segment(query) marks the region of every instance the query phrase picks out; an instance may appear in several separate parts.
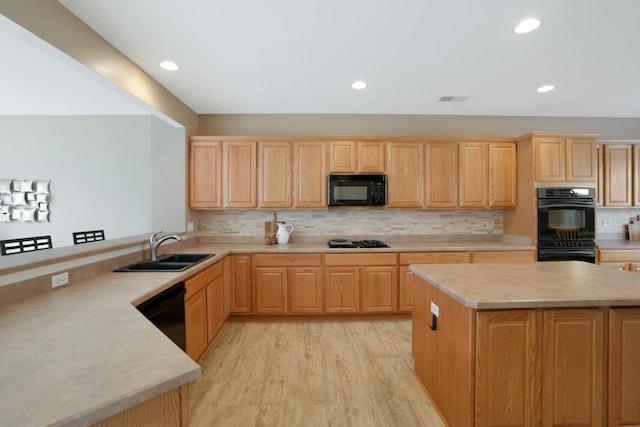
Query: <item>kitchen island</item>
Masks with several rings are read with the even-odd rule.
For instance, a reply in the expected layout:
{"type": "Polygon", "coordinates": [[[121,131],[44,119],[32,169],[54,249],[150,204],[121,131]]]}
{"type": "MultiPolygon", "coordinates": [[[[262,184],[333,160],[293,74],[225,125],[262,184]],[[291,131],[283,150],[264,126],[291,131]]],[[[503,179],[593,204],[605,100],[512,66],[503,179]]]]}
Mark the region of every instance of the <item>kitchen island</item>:
{"type": "Polygon", "coordinates": [[[614,425],[638,425],[640,421],[640,279],[637,275],[583,262],[570,261],[541,263],[465,265],[411,265],[410,270],[419,277],[414,281],[413,348],[416,375],[448,424],[458,426],[574,425],[591,426],[614,425]]]}

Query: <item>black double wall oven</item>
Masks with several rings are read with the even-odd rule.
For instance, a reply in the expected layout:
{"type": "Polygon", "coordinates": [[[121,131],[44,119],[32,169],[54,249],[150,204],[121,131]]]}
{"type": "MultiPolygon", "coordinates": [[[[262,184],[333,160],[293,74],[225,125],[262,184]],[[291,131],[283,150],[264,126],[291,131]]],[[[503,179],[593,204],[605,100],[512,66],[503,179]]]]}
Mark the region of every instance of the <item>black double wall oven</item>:
{"type": "Polygon", "coordinates": [[[558,187],[554,188],[538,188],[538,261],[551,261],[574,260],[596,263],[595,223],[596,197],[594,188],[581,188],[558,187]]]}

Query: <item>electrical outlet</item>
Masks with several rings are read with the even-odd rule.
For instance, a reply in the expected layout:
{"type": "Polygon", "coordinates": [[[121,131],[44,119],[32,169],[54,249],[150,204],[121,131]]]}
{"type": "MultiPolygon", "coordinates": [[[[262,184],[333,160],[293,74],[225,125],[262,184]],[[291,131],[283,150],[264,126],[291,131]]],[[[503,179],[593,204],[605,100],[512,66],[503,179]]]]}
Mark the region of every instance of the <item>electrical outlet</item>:
{"type": "Polygon", "coordinates": [[[439,306],[432,302],[431,303],[431,313],[437,317],[439,317],[439,306]]]}
{"type": "Polygon", "coordinates": [[[192,232],[190,231],[194,231],[194,222],[188,222],[187,227],[187,231],[192,232]]]}
{"type": "Polygon", "coordinates": [[[609,220],[607,219],[603,219],[601,223],[603,228],[610,228],[611,226],[611,224],[609,220]]]}
{"type": "Polygon", "coordinates": [[[52,280],[51,282],[52,288],[68,284],[69,280],[69,276],[68,272],[67,272],[52,276],[52,280]]]}

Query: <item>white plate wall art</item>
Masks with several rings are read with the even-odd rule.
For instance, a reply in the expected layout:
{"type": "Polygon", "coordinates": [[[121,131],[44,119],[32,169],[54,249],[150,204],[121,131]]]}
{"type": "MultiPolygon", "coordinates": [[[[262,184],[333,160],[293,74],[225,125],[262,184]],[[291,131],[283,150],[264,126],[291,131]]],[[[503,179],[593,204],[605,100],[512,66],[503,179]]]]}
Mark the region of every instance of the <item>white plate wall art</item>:
{"type": "Polygon", "coordinates": [[[8,179],[0,179],[0,222],[22,221],[23,222],[49,222],[50,185],[50,180],[30,180],[8,179]]]}

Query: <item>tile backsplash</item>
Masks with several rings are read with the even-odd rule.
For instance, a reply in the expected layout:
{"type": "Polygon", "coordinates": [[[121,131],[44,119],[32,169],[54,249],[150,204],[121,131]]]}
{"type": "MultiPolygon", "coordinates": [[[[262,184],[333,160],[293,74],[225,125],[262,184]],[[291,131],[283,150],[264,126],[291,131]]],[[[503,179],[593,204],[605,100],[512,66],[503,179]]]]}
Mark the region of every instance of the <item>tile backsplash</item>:
{"type": "MultiPolygon", "coordinates": [[[[277,211],[278,221],[292,224],[294,228],[291,238],[293,242],[311,241],[318,237],[374,238],[379,237],[408,239],[416,236],[467,235],[493,237],[499,240],[503,230],[503,210],[443,210],[423,211],[401,210],[368,210],[326,209],[324,210],[285,210],[277,211]]],[[[192,218],[196,225],[197,236],[236,237],[254,237],[261,240],[264,235],[264,222],[272,220],[274,211],[266,210],[226,210],[222,211],[192,211],[192,218]]]]}
{"type": "Polygon", "coordinates": [[[635,217],[640,214],[640,208],[599,208],[596,212],[596,237],[599,239],[620,239],[625,237],[625,225],[628,224],[631,217],[635,217]]]}

